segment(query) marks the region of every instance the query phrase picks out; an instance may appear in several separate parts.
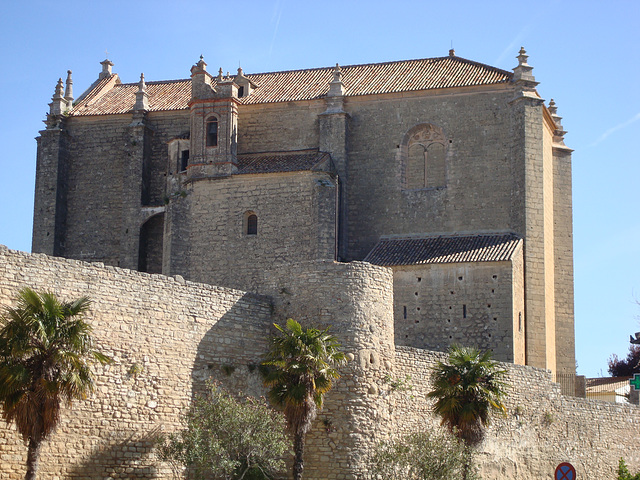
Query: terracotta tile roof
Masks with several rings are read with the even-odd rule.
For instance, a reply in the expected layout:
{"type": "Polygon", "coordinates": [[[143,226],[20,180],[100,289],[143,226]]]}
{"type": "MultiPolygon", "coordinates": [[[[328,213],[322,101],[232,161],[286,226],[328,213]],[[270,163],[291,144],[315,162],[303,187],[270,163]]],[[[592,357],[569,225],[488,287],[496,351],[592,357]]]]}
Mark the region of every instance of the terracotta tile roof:
{"type": "Polygon", "coordinates": [[[521,241],[515,234],[443,236],[416,238],[383,238],[371,251],[363,261],[382,266],[394,266],[428,264],[472,262],[484,262],[509,261],[521,241]]]}
{"type": "Polygon", "coordinates": [[[314,149],[294,152],[278,152],[238,155],[238,174],[274,173],[279,172],[308,171],[316,169],[322,163],[330,160],[330,155],[314,149]]]}
{"type": "MultiPolygon", "coordinates": [[[[94,92],[103,87],[103,79],[90,94],[76,104],[73,110],[73,116],[117,114],[126,113],[132,111],[135,101],[135,95],[138,90],[138,83],[132,84],[118,84],[100,96],[96,98],[94,92]]],[[[151,82],[146,83],[149,100],[149,111],[182,110],[188,108],[187,104],[191,97],[191,79],[182,80],[151,82]]]]}
{"type": "MultiPolygon", "coordinates": [[[[512,73],[483,64],[454,56],[409,60],[384,63],[340,66],[346,97],[376,94],[417,91],[422,90],[507,83],[512,79],[512,73]]],[[[243,104],[257,104],[316,99],[325,96],[333,77],[334,66],[321,68],[252,74],[245,75],[258,86],[249,96],[240,99],[243,104]]],[[[117,84],[101,96],[97,94],[106,86],[104,78],[74,108],[73,115],[80,116],[125,113],[131,111],[135,102],[135,94],[138,88],[138,83],[117,84]]],[[[150,111],[177,110],[187,109],[191,94],[190,79],[169,81],[147,82],[150,111]]],[[[215,86],[215,77],[211,77],[215,86]]]]}
{"type": "MultiPolygon", "coordinates": [[[[341,66],[342,79],[345,89],[345,96],[350,96],[415,91],[432,89],[484,85],[508,82],[513,75],[509,72],[458,57],[449,56],[427,59],[411,60],[372,64],[341,66]]],[[[264,103],[322,98],[329,90],[329,84],[333,79],[334,66],[316,69],[298,70],[248,75],[246,76],[260,86],[243,101],[247,104],[264,103]]]]}

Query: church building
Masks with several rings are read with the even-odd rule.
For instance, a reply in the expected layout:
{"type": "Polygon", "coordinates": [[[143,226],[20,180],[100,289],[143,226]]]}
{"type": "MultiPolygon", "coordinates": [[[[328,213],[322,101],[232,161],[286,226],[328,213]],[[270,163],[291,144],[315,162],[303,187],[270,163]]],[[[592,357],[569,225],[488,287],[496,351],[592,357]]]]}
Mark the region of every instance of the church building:
{"type": "Polygon", "coordinates": [[[363,261],[391,268],[394,278],[395,344],[440,351],[455,343],[493,350],[498,360],[550,369],[557,374],[575,374],[571,173],[571,150],[563,144],[564,131],[554,102],[542,100],[524,48],[511,72],[449,54],[444,57],[263,73],[210,73],[202,56],[184,80],[123,82],[106,59],[96,81],[76,99],[70,70],[65,84],[60,78],[38,144],[33,244],[34,252],[94,262],[259,293],[274,266],[317,260],[342,262],[363,261]]]}

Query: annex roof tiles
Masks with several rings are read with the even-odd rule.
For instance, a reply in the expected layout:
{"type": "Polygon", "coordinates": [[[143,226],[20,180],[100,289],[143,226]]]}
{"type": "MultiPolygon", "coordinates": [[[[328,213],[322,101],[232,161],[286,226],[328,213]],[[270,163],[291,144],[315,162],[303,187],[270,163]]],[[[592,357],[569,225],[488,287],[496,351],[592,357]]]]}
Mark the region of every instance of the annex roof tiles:
{"type": "Polygon", "coordinates": [[[248,174],[305,171],[309,171],[314,170],[317,166],[331,158],[329,154],[315,150],[305,150],[307,151],[268,153],[238,155],[238,170],[237,174],[248,174]]]}
{"type": "MultiPolygon", "coordinates": [[[[512,73],[480,63],[454,56],[409,60],[372,64],[340,66],[346,97],[460,87],[507,83],[512,79],[512,73]]],[[[325,96],[333,79],[334,66],[321,68],[250,74],[245,76],[259,86],[249,95],[240,99],[243,104],[258,104],[317,99],[325,96]]],[[[133,111],[138,83],[116,84],[101,96],[99,92],[107,87],[107,80],[116,74],[98,83],[73,109],[72,114],[76,116],[117,114],[133,111]]],[[[169,81],[147,82],[150,111],[182,110],[187,109],[191,94],[191,79],[169,81]]],[[[211,77],[214,88],[217,77],[211,77]]]]}
{"type": "Polygon", "coordinates": [[[439,236],[433,237],[411,238],[383,238],[371,251],[363,261],[382,266],[396,266],[430,264],[472,262],[491,262],[511,260],[513,254],[522,240],[513,234],[439,236]]]}

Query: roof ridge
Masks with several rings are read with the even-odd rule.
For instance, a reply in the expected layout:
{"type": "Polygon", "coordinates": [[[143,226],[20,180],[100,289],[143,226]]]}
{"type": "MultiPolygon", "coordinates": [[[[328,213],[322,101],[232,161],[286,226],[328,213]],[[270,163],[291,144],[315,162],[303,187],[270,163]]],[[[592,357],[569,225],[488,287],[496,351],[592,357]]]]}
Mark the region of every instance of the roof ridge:
{"type": "Polygon", "coordinates": [[[490,233],[486,232],[478,233],[468,232],[470,233],[453,233],[431,234],[409,234],[387,235],[381,236],[380,241],[399,240],[419,240],[434,239],[447,238],[494,237],[512,237],[515,239],[521,239],[520,236],[513,232],[498,232],[490,233]]]}
{"type": "MultiPolygon", "coordinates": [[[[145,83],[147,86],[157,84],[164,84],[177,83],[191,81],[190,77],[183,79],[165,80],[147,81],[145,78],[145,83]]],[[[139,84],[139,82],[131,82],[129,83],[121,83],[117,86],[133,86],[137,87],[139,84]]]]}
{"type": "MultiPolygon", "coordinates": [[[[379,66],[410,62],[433,61],[450,59],[455,61],[459,61],[485,67],[507,75],[513,75],[513,73],[484,63],[457,56],[441,56],[437,57],[432,57],[397,60],[382,62],[373,62],[357,64],[340,65],[341,70],[349,68],[372,66],[379,66]]],[[[335,66],[328,66],[324,67],[319,67],[296,69],[283,70],[263,72],[253,73],[244,73],[245,76],[254,75],[254,76],[263,75],[268,75],[280,73],[286,73],[310,71],[331,70],[335,69],[335,66]]]]}

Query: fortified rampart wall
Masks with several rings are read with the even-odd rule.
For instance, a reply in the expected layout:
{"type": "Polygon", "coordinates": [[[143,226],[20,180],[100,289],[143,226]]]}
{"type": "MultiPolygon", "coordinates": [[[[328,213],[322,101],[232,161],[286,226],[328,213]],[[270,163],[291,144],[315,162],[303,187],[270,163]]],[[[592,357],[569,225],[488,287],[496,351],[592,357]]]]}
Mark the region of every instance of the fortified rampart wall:
{"type": "MultiPolygon", "coordinates": [[[[233,373],[234,386],[256,395],[262,392],[258,374],[249,374],[249,366],[257,364],[267,347],[266,340],[270,334],[271,310],[269,299],[240,291],[187,282],[181,279],[140,273],[107,266],[11,251],[0,246],[0,306],[10,305],[21,287],[29,287],[53,292],[61,298],[69,300],[85,295],[93,300],[90,318],[98,348],[116,361],[110,366],[96,368],[96,392],[86,401],[74,402],[72,412],[65,411],[58,429],[44,446],[40,464],[40,478],[171,478],[169,467],[156,461],[151,454],[152,439],[163,430],[174,430],[179,424],[179,417],[191,400],[194,387],[210,376],[224,377],[223,369],[232,365],[239,371],[233,373]]],[[[14,429],[6,429],[3,425],[0,429],[0,479],[23,479],[27,452],[14,429]]]]}
{"type": "MultiPolygon", "coordinates": [[[[508,395],[505,402],[508,412],[504,417],[494,416],[477,458],[483,480],[498,480],[509,479],[528,480],[551,479],[558,464],[569,461],[575,468],[579,479],[615,480],[619,458],[624,458],[632,471],[640,471],[640,456],[637,447],[640,430],[640,410],[637,406],[616,404],[561,395],[559,385],[553,382],[549,371],[526,366],[501,364],[507,371],[508,395]]],[[[390,401],[394,407],[394,430],[400,432],[412,431],[424,424],[437,425],[438,421],[430,412],[431,402],[425,396],[430,389],[429,370],[440,360],[446,360],[446,354],[397,346],[396,351],[396,370],[399,375],[411,375],[406,382],[413,388],[405,392],[390,392],[390,401]]]]}
{"type": "MultiPolygon", "coordinates": [[[[390,270],[360,262],[342,264],[326,261],[276,266],[264,274],[260,295],[101,265],[17,252],[0,247],[0,305],[9,305],[23,286],[52,291],[65,300],[88,294],[94,301],[90,319],[99,348],[116,359],[114,365],[96,368],[97,390],[88,401],[75,402],[72,412],[64,411],[60,426],[44,447],[40,466],[42,478],[115,478],[173,478],[169,467],[157,461],[151,448],[157,433],[178,428],[180,415],[205,379],[213,376],[231,389],[254,395],[264,393],[256,366],[266,350],[273,323],[288,316],[331,326],[351,359],[335,389],[329,395],[307,443],[305,479],[362,479],[368,451],[380,440],[393,433],[412,429],[435,421],[429,411],[429,369],[442,354],[393,345],[393,284],[390,270]],[[410,392],[392,387],[399,379],[412,386],[410,392]]],[[[512,478],[528,480],[550,478],[558,462],[570,460],[578,469],[580,478],[614,479],[618,458],[624,457],[632,469],[640,469],[636,447],[640,426],[639,408],[564,397],[545,370],[504,364],[510,375],[509,415],[491,426],[479,458],[485,480],[512,478]]],[[[0,427],[0,480],[23,478],[27,451],[13,428],[0,427]]]]}

